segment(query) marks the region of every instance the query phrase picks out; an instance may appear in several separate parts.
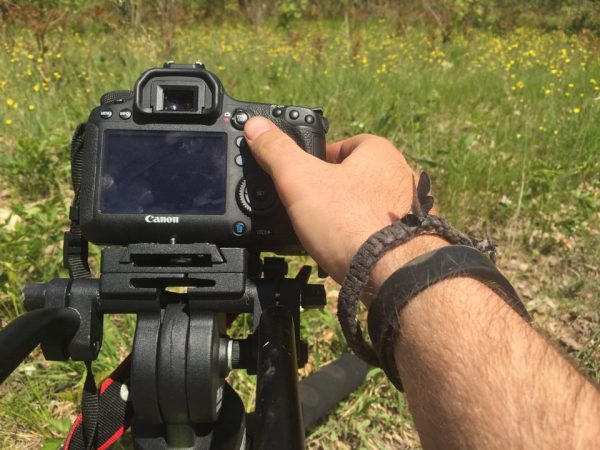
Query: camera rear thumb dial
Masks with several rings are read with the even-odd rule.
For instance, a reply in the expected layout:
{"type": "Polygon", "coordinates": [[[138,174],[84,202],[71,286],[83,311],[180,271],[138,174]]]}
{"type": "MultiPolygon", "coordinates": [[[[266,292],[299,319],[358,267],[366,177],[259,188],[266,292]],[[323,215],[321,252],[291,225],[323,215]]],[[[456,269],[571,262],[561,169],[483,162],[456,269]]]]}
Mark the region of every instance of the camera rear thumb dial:
{"type": "Polygon", "coordinates": [[[236,200],[241,210],[248,216],[264,214],[270,212],[277,202],[277,197],[271,182],[269,178],[265,177],[260,177],[256,179],[252,179],[249,184],[245,178],[241,179],[238,185],[236,193],[236,200]]]}

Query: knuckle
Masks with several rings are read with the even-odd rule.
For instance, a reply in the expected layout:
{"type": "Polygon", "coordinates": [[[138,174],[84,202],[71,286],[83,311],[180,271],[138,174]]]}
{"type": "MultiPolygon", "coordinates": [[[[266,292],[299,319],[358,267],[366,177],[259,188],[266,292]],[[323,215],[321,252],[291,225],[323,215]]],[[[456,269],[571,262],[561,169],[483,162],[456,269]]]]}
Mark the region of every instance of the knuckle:
{"type": "Polygon", "coordinates": [[[380,136],[372,134],[364,133],[357,136],[360,142],[365,143],[363,144],[382,146],[380,145],[385,145],[386,143],[390,144],[390,142],[386,139],[380,136]]]}
{"type": "Polygon", "coordinates": [[[395,145],[391,141],[384,137],[372,134],[362,134],[358,136],[361,141],[369,146],[375,147],[379,149],[388,149],[386,150],[392,149],[396,150],[395,145]]]}

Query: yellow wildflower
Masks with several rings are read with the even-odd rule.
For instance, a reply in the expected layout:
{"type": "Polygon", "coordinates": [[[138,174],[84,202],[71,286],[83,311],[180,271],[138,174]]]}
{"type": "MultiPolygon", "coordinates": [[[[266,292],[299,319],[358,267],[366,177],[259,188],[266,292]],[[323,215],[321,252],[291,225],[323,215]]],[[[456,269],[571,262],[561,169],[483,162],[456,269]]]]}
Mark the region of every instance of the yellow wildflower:
{"type": "Polygon", "coordinates": [[[36,108],[34,104],[29,104],[28,107],[29,111],[32,111],[36,109],[34,108],[36,108]]]}
{"type": "Polygon", "coordinates": [[[13,106],[15,102],[14,101],[12,98],[8,98],[6,101],[6,104],[9,106],[13,106]]]}
{"type": "Polygon", "coordinates": [[[574,107],[572,110],[574,114],[579,114],[581,111],[582,110],[578,107],[574,107]]]}
{"type": "Polygon", "coordinates": [[[11,119],[6,119],[5,122],[6,125],[11,125],[13,122],[13,120],[11,119]]]}

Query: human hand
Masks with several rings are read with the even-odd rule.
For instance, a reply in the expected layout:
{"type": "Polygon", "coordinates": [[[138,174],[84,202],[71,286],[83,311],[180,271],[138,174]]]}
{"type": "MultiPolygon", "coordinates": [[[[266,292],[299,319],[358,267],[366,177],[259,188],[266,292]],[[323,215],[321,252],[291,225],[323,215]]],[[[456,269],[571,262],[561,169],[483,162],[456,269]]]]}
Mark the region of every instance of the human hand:
{"type": "MultiPolygon", "coordinates": [[[[317,263],[339,283],[343,281],[352,260],[359,248],[370,235],[410,212],[413,196],[413,181],[414,173],[401,153],[392,143],[381,137],[370,135],[359,135],[328,145],[327,150],[327,162],[318,159],[302,150],[293,140],[267,119],[255,116],[245,126],[245,137],[256,160],[273,179],[279,196],[290,218],[300,242],[317,263]]],[[[419,236],[385,255],[372,272],[372,281],[376,288],[394,271],[409,260],[427,251],[448,244],[437,236],[419,236]]]]}

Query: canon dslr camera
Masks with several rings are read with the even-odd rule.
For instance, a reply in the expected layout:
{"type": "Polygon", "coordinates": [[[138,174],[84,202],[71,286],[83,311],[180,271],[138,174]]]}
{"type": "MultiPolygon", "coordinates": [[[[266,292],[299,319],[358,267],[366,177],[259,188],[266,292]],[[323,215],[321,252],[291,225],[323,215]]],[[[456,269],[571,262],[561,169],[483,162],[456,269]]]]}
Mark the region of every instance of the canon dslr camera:
{"type": "Polygon", "coordinates": [[[136,82],[134,91],[116,91],[103,95],[100,106],[92,111],[86,126],[81,161],[72,164],[81,164],[81,179],[77,213],[83,236],[93,242],[101,244],[127,244],[139,242],[168,243],[208,242],[222,246],[231,246],[290,253],[302,251],[300,245],[270,178],[253,159],[243,137],[244,124],[253,116],[264,116],[275,123],[307,152],[321,159],[325,159],[325,136],[328,126],[321,109],[245,102],[235,100],[226,94],[220,80],[200,63],[189,65],[166,63],[163,68],[148,69],[136,82]]]}

